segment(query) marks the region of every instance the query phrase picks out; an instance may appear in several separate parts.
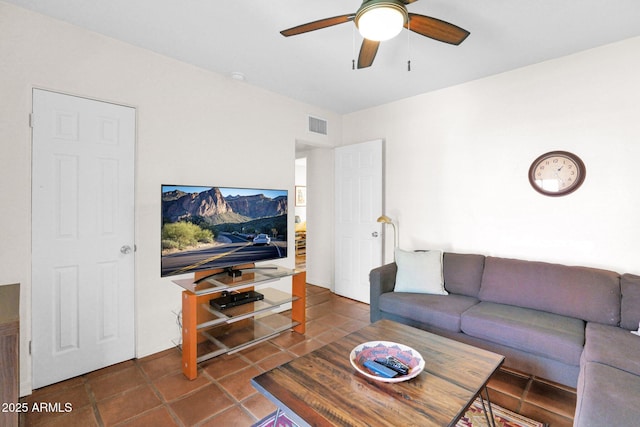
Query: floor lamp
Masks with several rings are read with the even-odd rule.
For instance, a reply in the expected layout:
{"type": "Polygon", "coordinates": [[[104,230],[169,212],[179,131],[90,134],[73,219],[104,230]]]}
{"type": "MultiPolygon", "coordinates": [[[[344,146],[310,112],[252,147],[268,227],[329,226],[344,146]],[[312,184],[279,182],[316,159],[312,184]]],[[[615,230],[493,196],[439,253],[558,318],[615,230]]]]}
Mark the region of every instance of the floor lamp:
{"type": "Polygon", "coordinates": [[[397,249],[397,240],[398,242],[397,234],[397,229],[395,224],[388,216],[384,215],[378,217],[377,222],[380,223],[388,224],[392,225],[394,234],[394,251],[396,247],[397,249]]]}

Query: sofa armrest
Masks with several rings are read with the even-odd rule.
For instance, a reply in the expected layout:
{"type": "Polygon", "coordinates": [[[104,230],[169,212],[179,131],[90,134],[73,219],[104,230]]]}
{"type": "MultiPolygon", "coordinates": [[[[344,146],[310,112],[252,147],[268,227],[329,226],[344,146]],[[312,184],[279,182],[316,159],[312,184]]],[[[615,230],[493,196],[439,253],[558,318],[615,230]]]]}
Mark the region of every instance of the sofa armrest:
{"type": "Polygon", "coordinates": [[[381,319],[381,315],[379,305],[379,297],[384,293],[391,292],[394,290],[397,268],[396,263],[391,263],[372,269],[369,276],[370,284],[370,319],[372,323],[381,319]]]}

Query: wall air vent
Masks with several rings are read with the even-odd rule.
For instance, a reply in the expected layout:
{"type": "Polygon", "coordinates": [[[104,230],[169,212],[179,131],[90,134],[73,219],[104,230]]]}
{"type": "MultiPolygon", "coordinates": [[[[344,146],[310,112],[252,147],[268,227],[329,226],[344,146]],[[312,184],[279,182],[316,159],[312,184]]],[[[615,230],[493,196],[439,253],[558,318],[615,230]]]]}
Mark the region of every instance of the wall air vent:
{"type": "Polygon", "coordinates": [[[323,135],[327,135],[327,121],[323,119],[311,116],[308,117],[309,126],[308,128],[310,132],[323,135]]]}

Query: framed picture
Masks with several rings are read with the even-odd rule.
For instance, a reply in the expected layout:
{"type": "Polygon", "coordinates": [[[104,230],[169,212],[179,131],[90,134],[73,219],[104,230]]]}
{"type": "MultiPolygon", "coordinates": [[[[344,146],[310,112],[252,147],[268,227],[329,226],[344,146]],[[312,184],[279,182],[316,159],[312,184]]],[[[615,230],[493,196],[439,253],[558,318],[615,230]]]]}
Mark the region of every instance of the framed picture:
{"type": "Polygon", "coordinates": [[[295,186],[295,206],[302,207],[306,206],[306,186],[295,186]]]}

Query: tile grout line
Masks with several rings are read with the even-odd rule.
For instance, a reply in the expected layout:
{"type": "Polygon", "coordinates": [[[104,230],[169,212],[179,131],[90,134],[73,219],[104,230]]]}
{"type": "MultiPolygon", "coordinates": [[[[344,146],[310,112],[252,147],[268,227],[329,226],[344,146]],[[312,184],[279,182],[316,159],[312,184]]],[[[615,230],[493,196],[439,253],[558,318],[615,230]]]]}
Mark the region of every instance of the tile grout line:
{"type": "Polygon", "coordinates": [[[86,392],[95,417],[99,427],[104,427],[104,421],[100,413],[95,396],[91,387],[89,379],[83,375],[82,377],[84,381],[84,387],[86,392]]]}
{"type": "Polygon", "coordinates": [[[530,376],[524,389],[516,411],[519,415],[525,402],[529,391],[533,384],[534,379],[530,376]]]}
{"type": "MultiPolygon", "coordinates": [[[[135,359],[137,365],[139,370],[147,382],[147,383],[161,403],[160,407],[161,406],[165,408],[173,420],[179,427],[184,427],[184,425],[179,418],[175,413],[168,402],[157,388],[153,382],[140,363],[140,359],[135,359]]],[[[154,407],[138,415],[141,415],[157,408],[158,407],[154,407]]],[[[135,419],[135,416],[127,420],[129,421],[135,419]]],[[[169,373],[165,375],[171,375],[169,373]]]]}

